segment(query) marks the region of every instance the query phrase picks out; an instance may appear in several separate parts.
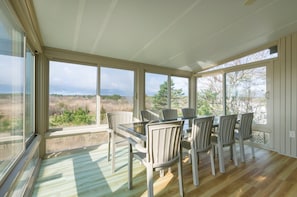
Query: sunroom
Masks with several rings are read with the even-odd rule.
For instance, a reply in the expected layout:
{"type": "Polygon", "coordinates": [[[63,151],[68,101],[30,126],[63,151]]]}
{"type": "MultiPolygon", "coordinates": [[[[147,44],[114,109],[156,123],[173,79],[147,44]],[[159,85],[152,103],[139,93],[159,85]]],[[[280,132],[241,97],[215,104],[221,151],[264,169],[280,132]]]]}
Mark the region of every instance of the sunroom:
{"type": "MultiPolygon", "coordinates": [[[[147,109],[159,114],[162,109],[177,109],[179,117],[183,108],[194,108],[198,116],[237,114],[248,112],[254,112],[253,133],[254,140],[253,145],[257,148],[256,159],[251,158],[250,153],[246,164],[240,164],[239,170],[247,171],[247,164],[259,165],[259,168],[265,168],[264,163],[279,158],[287,162],[270,167],[280,173],[279,179],[284,179],[285,185],[281,191],[288,195],[297,191],[296,178],[288,175],[297,173],[296,167],[297,147],[296,133],[297,125],[297,14],[295,10],[297,4],[294,0],[272,1],[264,0],[210,1],[206,0],[170,1],[163,0],[156,2],[131,0],[125,1],[96,1],[84,0],[70,1],[48,0],[2,0],[0,4],[0,176],[0,196],[34,196],[53,195],[76,196],[102,196],[111,195],[140,196],[146,194],[146,185],[129,191],[126,184],[127,176],[126,150],[123,146],[116,154],[124,154],[123,158],[119,157],[118,173],[109,172],[109,163],[106,158],[107,152],[106,146],[108,137],[106,113],[113,111],[132,111],[134,121],[140,121],[141,117],[140,111],[147,109]],[[63,167],[63,162],[70,167],[74,177],[63,190],[63,184],[67,179],[60,174],[44,175],[48,165],[63,167]],[[97,189],[81,186],[89,183],[85,178],[93,175],[96,180],[107,180],[102,184],[92,184],[98,189],[107,191],[100,193],[97,189]],[[81,158],[88,158],[88,168],[94,171],[74,173],[83,167],[81,158]],[[56,185],[62,185],[56,194],[51,186],[42,186],[54,180],[56,185]],[[290,171],[280,172],[279,167],[291,166],[290,171]]],[[[206,162],[202,170],[201,188],[192,186],[192,182],[185,181],[185,195],[205,195],[228,191],[228,186],[218,186],[223,188],[211,191],[211,187],[205,188],[203,184],[225,180],[219,172],[212,179],[206,162]]],[[[178,195],[177,176],[173,167],[173,176],[157,183],[155,195],[178,195]]],[[[142,166],[136,166],[138,185],[146,183],[145,170],[142,166]]],[[[255,183],[267,180],[275,172],[268,173],[266,177],[259,172],[261,176],[254,178],[255,183]]],[[[185,161],[185,179],[191,179],[191,166],[185,161]]],[[[233,176],[240,176],[240,171],[228,165],[233,176]]],[[[240,194],[238,190],[232,190],[231,195],[240,194]]],[[[247,194],[250,189],[239,188],[247,194]]],[[[265,192],[274,186],[268,185],[265,192]]]]}

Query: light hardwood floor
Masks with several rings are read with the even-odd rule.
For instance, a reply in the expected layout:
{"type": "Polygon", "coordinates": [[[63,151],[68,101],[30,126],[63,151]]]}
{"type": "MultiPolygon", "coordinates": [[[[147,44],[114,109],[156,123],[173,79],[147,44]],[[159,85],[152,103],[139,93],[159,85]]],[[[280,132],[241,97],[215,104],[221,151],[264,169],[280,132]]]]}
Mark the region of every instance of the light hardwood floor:
{"type": "MultiPolygon", "coordinates": [[[[107,145],[98,146],[77,151],[54,155],[50,158],[42,161],[40,172],[34,187],[33,197],[51,196],[60,197],[76,196],[83,197],[88,196],[92,197],[107,196],[147,196],[146,185],[146,173],[145,169],[138,161],[134,160],[133,183],[133,190],[127,190],[127,147],[121,147],[117,149],[116,162],[117,171],[111,175],[111,167],[107,160],[107,145]]],[[[184,196],[255,196],[259,197],[270,196],[282,197],[289,196],[297,196],[297,159],[288,157],[266,150],[255,148],[256,158],[252,158],[250,152],[250,148],[246,146],[247,158],[246,163],[240,163],[238,167],[234,166],[232,161],[229,160],[230,156],[225,154],[226,173],[220,173],[218,167],[218,158],[215,159],[216,167],[216,176],[212,176],[209,158],[209,155],[203,153],[200,157],[199,168],[200,185],[196,187],[193,185],[191,165],[187,161],[187,157],[184,161],[183,166],[184,196]]],[[[173,167],[171,173],[166,173],[164,177],[159,178],[159,173],[154,172],[154,192],[155,196],[179,196],[177,174],[177,167],[173,167]]],[[[229,153],[228,148],[225,153],[229,153]]]]}

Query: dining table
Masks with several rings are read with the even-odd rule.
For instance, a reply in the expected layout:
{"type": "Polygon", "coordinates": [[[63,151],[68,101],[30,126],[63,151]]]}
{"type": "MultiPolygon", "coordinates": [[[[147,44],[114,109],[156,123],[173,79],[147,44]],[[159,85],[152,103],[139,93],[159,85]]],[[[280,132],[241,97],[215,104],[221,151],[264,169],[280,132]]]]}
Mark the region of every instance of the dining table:
{"type": "MultiPolygon", "coordinates": [[[[147,121],[143,121],[141,122],[135,122],[131,123],[119,124],[118,127],[121,131],[120,135],[127,138],[132,137],[132,138],[138,140],[136,141],[141,141],[145,142],[146,140],[146,125],[151,122],[147,121]]],[[[184,130],[183,134],[184,136],[189,129],[189,124],[184,119],[183,131],[184,130]]],[[[161,123],[165,121],[154,121],[154,123],[159,122],[161,123]]]]}
{"type": "Polygon", "coordinates": [[[148,121],[144,121],[142,122],[135,122],[131,123],[119,124],[118,127],[122,132],[121,131],[121,135],[128,138],[129,137],[137,138],[138,139],[142,141],[146,141],[146,128],[145,130],[146,124],[150,123],[148,121]]]}
{"type": "MultiPolygon", "coordinates": [[[[131,137],[137,141],[140,141],[145,142],[146,140],[146,126],[147,124],[153,122],[147,121],[139,121],[135,122],[122,124],[119,124],[118,127],[120,131],[119,135],[120,134],[123,137],[127,138],[131,137]]],[[[190,120],[193,118],[179,118],[176,120],[182,120],[184,121],[182,137],[185,138],[186,138],[190,135],[191,129],[190,120]]],[[[215,118],[213,124],[213,128],[215,128],[219,126],[218,118],[215,118]]],[[[154,123],[159,122],[161,123],[165,121],[159,120],[161,121],[153,121],[154,123]]]]}

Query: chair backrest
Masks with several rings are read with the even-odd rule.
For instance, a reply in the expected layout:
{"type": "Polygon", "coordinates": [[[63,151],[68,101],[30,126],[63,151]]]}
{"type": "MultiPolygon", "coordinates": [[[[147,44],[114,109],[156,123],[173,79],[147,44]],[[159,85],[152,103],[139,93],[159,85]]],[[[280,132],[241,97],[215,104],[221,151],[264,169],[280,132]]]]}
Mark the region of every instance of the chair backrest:
{"type": "Polygon", "coordinates": [[[252,137],[252,129],[253,117],[253,113],[244,113],[246,114],[241,114],[240,122],[238,132],[239,130],[239,135],[244,139],[242,140],[248,139],[252,137]]]}
{"type": "Polygon", "coordinates": [[[194,148],[196,152],[201,152],[209,150],[211,147],[211,136],[213,125],[214,116],[210,116],[210,117],[197,118],[193,119],[192,128],[192,148],[194,148]]]}
{"type": "Polygon", "coordinates": [[[177,110],[175,109],[163,109],[162,112],[163,120],[169,121],[170,120],[177,120],[178,116],[177,114],[177,110]]]}
{"type": "Polygon", "coordinates": [[[233,115],[229,115],[221,116],[219,121],[218,132],[218,137],[219,137],[222,144],[223,145],[227,145],[235,143],[234,132],[235,127],[237,120],[237,114],[233,115]]]}
{"type": "Polygon", "coordinates": [[[182,110],[183,118],[195,118],[196,116],[196,110],[193,108],[183,108],[182,110]]]}
{"type": "Polygon", "coordinates": [[[181,135],[183,127],[183,121],[167,121],[169,122],[150,123],[146,125],[146,131],[147,139],[146,143],[147,151],[146,155],[147,161],[153,168],[162,168],[170,166],[178,161],[180,155],[180,151],[181,135]]]}
{"type": "Polygon", "coordinates": [[[141,120],[144,121],[150,121],[159,120],[159,115],[149,110],[142,110],[141,113],[141,120]]]}
{"type": "Polygon", "coordinates": [[[117,126],[118,124],[131,123],[133,122],[133,114],[132,112],[122,111],[118,111],[116,112],[110,112],[106,113],[107,117],[109,130],[110,129],[111,129],[115,132],[119,131],[118,130],[117,126]]]}

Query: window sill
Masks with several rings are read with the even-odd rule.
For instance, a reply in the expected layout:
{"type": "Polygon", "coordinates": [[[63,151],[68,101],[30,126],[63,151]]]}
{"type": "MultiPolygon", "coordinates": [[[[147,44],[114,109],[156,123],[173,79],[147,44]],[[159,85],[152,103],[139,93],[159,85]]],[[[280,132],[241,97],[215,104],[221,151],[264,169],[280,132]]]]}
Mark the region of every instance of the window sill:
{"type": "Polygon", "coordinates": [[[87,134],[103,132],[106,132],[108,128],[108,126],[109,125],[105,124],[104,125],[88,127],[77,127],[69,128],[53,129],[49,130],[45,135],[45,139],[57,138],[60,137],[71,136],[87,134]]]}

